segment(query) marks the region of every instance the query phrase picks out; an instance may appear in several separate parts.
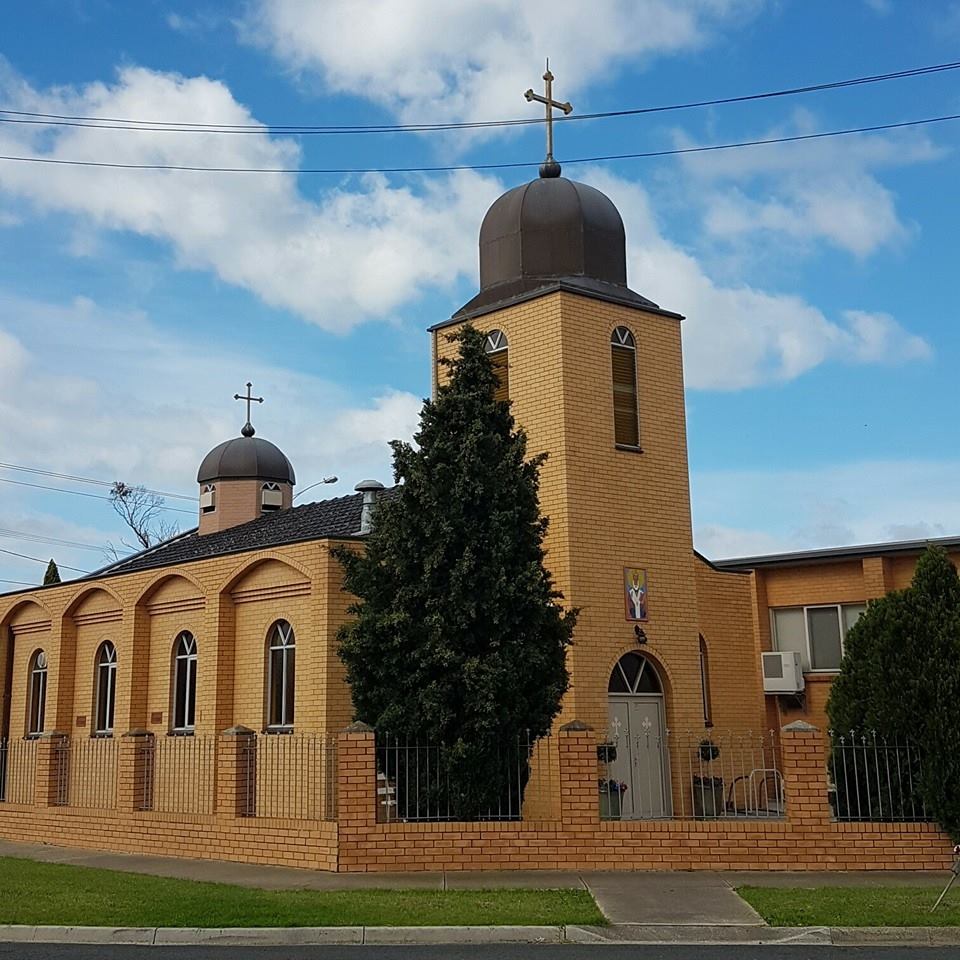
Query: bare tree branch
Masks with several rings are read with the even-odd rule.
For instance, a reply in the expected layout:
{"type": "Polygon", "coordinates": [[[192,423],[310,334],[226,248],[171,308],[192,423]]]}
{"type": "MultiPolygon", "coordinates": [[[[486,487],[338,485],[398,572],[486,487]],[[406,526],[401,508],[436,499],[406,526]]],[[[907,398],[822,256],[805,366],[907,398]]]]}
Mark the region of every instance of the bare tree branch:
{"type": "MultiPolygon", "coordinates": [[[[142,486],[131,486],[120,481],[113,483],[109,496],[111,505],[118,515],[135,535],[139,547],[122,542],[123,546],[131,550],[148,548],[175,535],[179,530],[178,524],[163,519],[165,501],[162,496],[148,491],[142,486]]],[[[120,559],[118,550],[111,542],[106,552],[115,559],[120,559]]]]}

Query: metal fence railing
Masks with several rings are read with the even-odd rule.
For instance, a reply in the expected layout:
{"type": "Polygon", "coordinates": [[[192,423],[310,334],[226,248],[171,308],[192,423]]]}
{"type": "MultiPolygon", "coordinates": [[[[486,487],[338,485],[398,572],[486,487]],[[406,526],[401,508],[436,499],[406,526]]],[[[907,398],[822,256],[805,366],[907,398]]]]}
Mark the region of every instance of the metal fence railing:
{"type": "Polygon", "coordinates": [[[883,822],[924,822],[932,819],[925,806],[921,791],[923,764],[922,752],[916,744],[882,738],[872,731],[868,734],[849,733],[839,736],[831,730],[828,767],[830,778],[828,794],[835,819],[839,821],[883,822]]]}
{"type": "Polygon", "coordinates": [[[0,740],[0,802],[27,804],[32,804],[34,799],[36,763],[38,744],[37,740],[10,739],[4,738],[0,740]]]}
{"type": "Polygon", "coordinates": [[[639,734],[618,728],[607,742],[598,745],[600,808],[601,819],[661,819],[782,818],[785,814],[785,797],[778,742],[774,730],[763,733],[708,730],[656,732],[640,726],[639,734]]]}
{"type": "Polygon", "coordinates": [[[412,737],[400,737],[378,732],[376,741],[377,793],[377,813],[379,821],[508,821],[557,818],[559,811],[559,756],[555,739],[549,736],[538,739],[523,734],[492,745],[485,749],[461,744],[453,746],[425,742],[412,737]]]}
{"type": "Polygon", "coordinates": [[[242,749],[241,758],[245,778],[246,816],[308,820],[336,820],[336,737],[328,735],[268,734],[252,737],[242,749]]]}
{"type": "Polygon", "coordinates": [[[213,814],[215,810],[217,742],[215,737],[193,736],[163,736],[148,738],[140,747],[143,762],[142,797],[140,809],[158,812],[193,814],[213,814]]]}
{"type": "Polygon", "coordinates": [[[79,737],[61,740],[54,748],[57,781],[56,804],[62,806],[97,809],[113,809],[116,805],[118,743],[113,737],[91,738],[79,737]]]}

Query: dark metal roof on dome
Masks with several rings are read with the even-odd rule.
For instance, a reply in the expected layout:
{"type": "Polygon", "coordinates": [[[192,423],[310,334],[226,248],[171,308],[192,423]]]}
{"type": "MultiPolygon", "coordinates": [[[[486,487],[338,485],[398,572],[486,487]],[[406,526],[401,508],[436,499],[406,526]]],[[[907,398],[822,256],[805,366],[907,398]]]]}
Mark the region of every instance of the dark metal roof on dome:
{"type": "Polygon", "coordinates": [[[200,466],[197,479],[200,484],[227,479],[254,479],[295,484],[295,472],[288,459],[278,447],[266,440],[250,435],[244,435],[221,443],[207,454],[200,466]]]}
{"type": "Polygon", "coordinates": [[[627,285],[625,229],[617,207],[604,193],[590,186],[558,176],[543,176],[505,192],[488,210],[480,229],[480,292],[451,318],[453,322],[501,308],[509,303],[561,289],[673,316],[680,316],[660,309],[658,305],[629,289],[627,285]]]}

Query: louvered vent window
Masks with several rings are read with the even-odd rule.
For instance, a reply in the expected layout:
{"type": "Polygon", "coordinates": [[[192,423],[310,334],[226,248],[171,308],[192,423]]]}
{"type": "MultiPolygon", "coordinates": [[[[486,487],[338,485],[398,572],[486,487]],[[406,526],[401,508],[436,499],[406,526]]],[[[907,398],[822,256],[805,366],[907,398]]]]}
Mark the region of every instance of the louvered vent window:
{"type": "Polygon", "coordinates": [[[491,361],[498,379],[498,386],[495,392],[495,400],[505,402],[509,400],[508,346],[508,342],[504,333],[499,330],[492,330],[487,334],[485,350],[491,361]]]}
{"type": "Polygon", "coordinates": [[[639,426],[637,396],[636,357],[636,345],[632,334],[626,327],[617,327],[611,336],[612,369],[615,439],[616,446],[639,448],[639,426]]]}

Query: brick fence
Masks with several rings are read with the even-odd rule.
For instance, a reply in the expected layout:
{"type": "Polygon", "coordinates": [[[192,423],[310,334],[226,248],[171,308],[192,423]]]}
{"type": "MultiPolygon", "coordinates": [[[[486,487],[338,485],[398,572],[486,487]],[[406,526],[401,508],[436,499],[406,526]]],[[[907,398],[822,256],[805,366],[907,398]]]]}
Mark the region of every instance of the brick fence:
{"type": "Polygon", "coordinates": [[[574,721],[559,732],[559,815],[550,821],[379,823],[374,731],[358,723],[348,728],[338,737],[335,781],[337,821],[247,817],[249,778],[244,776],[238,759],[249,731],[233,728],[218,743],[215,813],[159,813],[137,809],[138,788],[144,775],[139,730],[118,743],[116,801],[110,810],[59,806],[56,755],[60,734],[47,734],[38,744],[33,803],[0,803],[0,836],[8,839],[142,853],[306,867],[334,871],[523,870],[736,870],[948,869],[952,865],[951,843],[935,825],[923,823],[835,823],[827,798],[825,743],[818,730],[800,722],[784,728],[780,739],[787,807],[784,819],[680,821],[600,821],[598,801],[596,739],[590,728],[574,721]]]}

